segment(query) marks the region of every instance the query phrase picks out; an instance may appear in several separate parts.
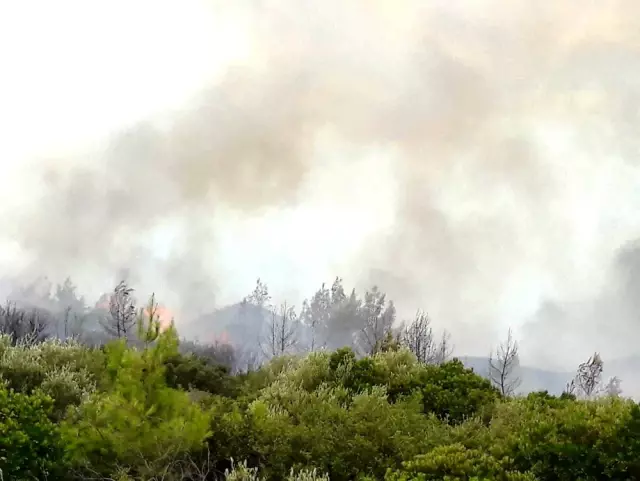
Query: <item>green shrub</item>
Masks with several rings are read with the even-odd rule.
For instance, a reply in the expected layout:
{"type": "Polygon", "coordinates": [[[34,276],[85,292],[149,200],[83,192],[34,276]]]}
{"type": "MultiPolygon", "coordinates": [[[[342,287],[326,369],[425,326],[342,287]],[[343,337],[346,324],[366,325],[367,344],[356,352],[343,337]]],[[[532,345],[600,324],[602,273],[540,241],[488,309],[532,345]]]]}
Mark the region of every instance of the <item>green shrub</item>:
{"type": "Polygon", "coordinates": [[[64,426],[65,439],[74,465],[81,473],[83,469],[96,472],[103,476],[113,475],[123,468],[130,475],[146,479],[164,472],[190,453],[200,451],[209,432],[209,416],[196,404],[192,402],[186,392],[170,388],[165,383],[164,361],[177,352],[177,336],[170,330],[159,335],[156,343],[140,351],[126,347],[124,342],[114,342],[106,348],[108,375],[111,385],[108,393],[95,393],[73,413],[64,426]]]}
{"type": "Polygon", "coordinates": [[[53,414],[58,420],[63,416],[68,406],[80,404],[85,397],[96,389],[96,381],[103,355],[98,351],[94,351],[74,342],[62,342],[51,340],[35,345],[22,344],[12,345],[8,336],[0,336],[0,378],[6,382],[9,388],[21,393],[28,394],[39,390],[51,396],[54,401],[53,414]]]}
{"type": "Polygon", "coordinates": [[[56,479],[64,470],[64,451],[59,431],[50,418],[54,401],[48,396],[39,392],[28,395],[9,390],[5,383],[0,383],[0,471],[4,480],[21,479],[56,479]]]}
{"type": "Polygon", "coordinates": [[[605,399],[593,401],[573,401],[569,399],[548,399],[544,401],[531,397],[523,400],[515,400],[497,407],[490,430],[492,437],[496,440],[495,447],[511,457],[515,466],[522,470],[530,470],[541,480],[568,480],[583,479],[587,480],[626,479],[630,474],[640,475],[640,410],[634,402],[620,399],[605,399]]]}
{"type": "Polygon", "coordinates": [[[533,474],[513,471],[505,469],[501,462],[492,456],[477,450],[467,449],[461,443],[437,447],[427,454],[417,456],[414,460],[403,463],[403,469],[395,471],[389,471],[385,477],[385,481],[462,481],[481,480],[504,481],[535,481],[533,474]]]}
{"type": "Polygon", "coordinates": [[[225,366],[218,364],[213,364],[197,356],[190,354],[185,355],[181,354],[177,354],[168,358],[165,362],[165,368],[167,385],[173,388],[187,390],[197,390],[212,394],[228,396],[234,396],[236,392],[234,379],[229,374],[229,369],[225,366]]]}
{"type": "Polygon", "coordinates": [[[426,366],[420,375],[420,382],[424,413],[432,413],[440,418],[455,424],[478,414],[483,414],[483,409],[492,408],[500,397],[498,392],[489,381],[481,377],[465,367],[458,359],[437,366],[426,366]]]}
{"type": "Polygon", "coordinates": [[[390,405],[385,388],[379,387],[352,397],[344,388],[323,387],[311,392],[288,385],[282,379],[263,391],[260,397],[250,405],[253,445],[265,468],[265,476],[269,479],[282,479],[291,468],[299,469],[311,466],[329,474],[332,480],[346,480],[362,474],[371,474],[382,478],[388,466],[398,466],[402,460],[425,451],[438,443],[443,431],[446,427],[434,418],[423,415],[419,398],[410,398],[390,405]]]}

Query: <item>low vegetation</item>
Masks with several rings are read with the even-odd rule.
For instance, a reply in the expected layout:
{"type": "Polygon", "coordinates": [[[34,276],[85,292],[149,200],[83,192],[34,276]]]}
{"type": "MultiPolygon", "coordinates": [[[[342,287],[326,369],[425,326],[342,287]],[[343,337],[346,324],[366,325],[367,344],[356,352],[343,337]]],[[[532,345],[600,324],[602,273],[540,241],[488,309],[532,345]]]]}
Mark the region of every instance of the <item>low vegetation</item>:
{"type": "Polygon", "coordinates": [[[487,380],[464,368],[457,359],[433,366],[418,362],[410,351],[400,348],[358,358],[350,348],[275,359],[256,371],[234,376],[193,355],[180,354],[174,328],[152,332],[143,346],[128,346],[124,340],[116,340],[99,349],[70,342],[47,341],[37,344],[12,344],[6,335],[0,341],[0,463],[4,479],[206,480],[211,479],[248,480],[446,480],[619,480],[640,478],[640,409],[634,402],[611,396],[582,401],[569,394],[559,397],[537,392],[526,397],[507,398],[487,380]]]}

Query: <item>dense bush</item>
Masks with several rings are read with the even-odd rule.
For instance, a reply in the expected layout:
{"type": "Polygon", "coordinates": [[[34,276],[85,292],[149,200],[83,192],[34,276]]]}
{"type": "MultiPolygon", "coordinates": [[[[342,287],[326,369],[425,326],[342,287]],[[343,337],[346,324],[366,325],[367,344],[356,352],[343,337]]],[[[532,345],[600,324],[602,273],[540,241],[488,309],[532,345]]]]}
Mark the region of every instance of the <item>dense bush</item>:
{"type": "Polygon", "coordinates": [[[640,479],[640,407],[630,400],[609,398],[587,401],[537,392],[521,398],[504,399],[487,381],[455,360],[438,365],[423,365],[408,351],[396,348],[361,358],[350,349],[276,358],[255,372],[235,376],[214,358],[181,351],[174,328],[161,331],[150,321],[140,342],[128,346],[123,339],[95,349],[71,342],[50,341],[33,345],[14,343],[0,336],[0,467],[4,479],[91,479],[203,481],[216,479],[270,481],[356,480],[401,481],[418,480],[587,481],[640,479]]]}
{"type": "Polygon", "coordinates": [[[395,472],[389,471],[385,479],[389,481],[407,481],[414,480],[418,481],[437,480],[457,481],[478,480],[513,481],[535,481],[535,476],[531,473],[513,471],[505,468],[502,462],[491,455],[477,449],[467,449],[461,443],[436,447],[427,454],[415,457],[414,460],[403,463],[403,469],[395,472]]]}
{"type": "Polygon", "coordinates": [[[420,385],[423,401],[424,411],[434,413],[439,417],[454,423],[458,423],[477,414],[482,414],[483,409],[494,406],[499,397],[499,391],[493,387],[489,381],[477,375],[470,370],[465,368],[460,360],[454,360],[439,366],[426,366],[420,376],[420,385]]]}
{"type": "Polygon", "coordinates": [[[169,357],[165,360],[166,378],[167,384],[172,388],[188,390],[197,390],[212,394],[217,394],[227,396],[233,396],[235,393],[235,385],[234,378],[230,376],[228,367],[193,354],[176,354],[169,357]]]}
{"type": "Polygon", "coordinates": [[[8,336],[4,335],[0,337],[0,378],[4,380],[8,387],[18,392],[28,394],[39,390],[53,398],[53,414],[60,419],[69,405],[79,405],[85,397],[96,389],[96,384],[104,369],[104,359],[101,351],[91,349],[74,342],[62,342],[51,340],[35,345],[20,344],[14,345],[8,336]]]}
{"type": "Polygon", "coordinates": [[[51,419],[53,400],[48,396],[39,392],[31,394],[18,393],[8,388],[6,383],[0,383],[0,473],[2,479],[45,479],[54,477],[64,471],[63,455],[64,451],[58,428],[51,419]]]}

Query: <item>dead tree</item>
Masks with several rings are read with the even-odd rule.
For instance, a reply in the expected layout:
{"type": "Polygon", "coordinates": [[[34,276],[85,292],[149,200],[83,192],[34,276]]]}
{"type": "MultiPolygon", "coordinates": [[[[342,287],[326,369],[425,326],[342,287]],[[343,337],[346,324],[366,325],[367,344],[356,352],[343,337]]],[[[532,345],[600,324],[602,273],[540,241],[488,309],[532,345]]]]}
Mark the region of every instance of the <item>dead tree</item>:
{"type": "Polygon", "coordinates": [[[580,364],[577,372],[575,376],[567,385],[565,392],[580,397],[584,397],[589,399],[597,395],[602,389],[602,382],[603,362],[599,354],[596,352],[585,362],[580,364]]]}
{"type": "Polygon", "coordinates": [[[449,332],[444,330],[440,341],[436,348],[435,353],[434,364],[442,364],[448,361],[451,357],[453,353],[454,347],[451,342],[451,336],[449,332]]]}
{"type": "Polygon", "coordinates": [[[516,374],[519,364],[518,343],[513,338],[511,329],[509,329],[507,339],[499,345],[495,352],[495,358],[493,352],[489,358],[489,375],[492,382],[500,391],[503,396],[511,396],[521,384],[521,378],[516,374]]]}
{"type": "Polygon", "coordinates": [[[17,307],[15,303],[8,302],[4,307],[0,306],[0,333],[10,336],[12,344],[23,343],[34,343],[42,341],[46,336],[47,328],[50,322],[50,318],[43,313],[35,309],[29,312],[17,307]]]}
{"type": "Polygon", "coordinates": [[[401,339],[402,345],[411,351],[416,357],[419,362],[425,364],[435,364],[439,353],[439,346],[434,337],[433,330],[431,326],[431,320],[427,314],[420,310],[416,314],[414,321],[407,325],[403,326],[401,333],[401,339]]]}
{"type": "Polygon", "coordinates": [[[298,324],[298,317],[293,307],[288,306],[286,302],[280,306],[279,311],[273,308],[270,313],[270,318],[266,327],[267,332],[262,338],[260,343],[263,353],[267,358],[271,358],[281,356],[291,351],[297,344],[298,324]]]}
{"type": "Polygon", "coordinates": [[[622,394],[621,381],[617,376],[612,376],[604,387],[605,394],[610,397],[618,397],[622,394]]]}
{"type": "Polygon", "coordinates": [[[126,338],[130,333],[136,323],[137,314],[136,303],[132,296],[134,289],[128,286],[125,281],[121,281],[114,290],[109,299],[109,317],[101,322],[106,333],[113,337],[122,338],[126,338]]]}

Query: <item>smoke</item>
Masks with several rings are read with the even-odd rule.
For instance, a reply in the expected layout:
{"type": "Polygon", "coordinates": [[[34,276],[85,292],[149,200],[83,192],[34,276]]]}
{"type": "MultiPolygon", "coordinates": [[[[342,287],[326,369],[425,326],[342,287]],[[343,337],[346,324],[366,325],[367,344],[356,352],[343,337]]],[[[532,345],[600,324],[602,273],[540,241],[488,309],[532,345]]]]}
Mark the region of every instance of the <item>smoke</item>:
{"type": "MultiPolygon", "coordinates": [[[[640,69],[640,4],[631,0],[528,2],[408,2],[326,0],[321,2],[271,1],[211,2],[217,18],[244,19],[237,25],[251,45],[251,54],[228,68],[225,74],[169,118],[153,118],[120,132],[79,160],[43,162],[33,181],[33,206],[6,215],[6,233],[21,246],[35,270],[89,272],[127,267],[146,284],[158,284],[183,307],[211,308],[222,279],[212,271],[217,235],[209,220],[224,206],[251,216],[300,204],[323,161],[317,154],[327,140],[391,152],[396,197],[387,199],[396,208],[393,228],[372,237],[340,274],[364,284],[376,282],[409,311],[420,305],[453,332],[458,350],[467,351],[483,346],[536,310],[537,303],[551,297],[567,303],[597,295],[608,282],[607,270],[619,245],[640,235],[631,206],[636,204],[640,69]],[[169,221],[179,222],[179,242],[160,260],[148,245],[169,221]]],[[[366,185],[376,173],[374,166],[350,180],[356,189],[366,185]]],[[[545,339],[547,329],[542,321],[526,335],[545,339]]],[[[558,336],[572,332],[573,324],[560,321],[558,336]]],[[[357,161],[345,154],[344,165],[357,161]]],[[[542,356],[531,347],[529,356],[542,356]]]]}

